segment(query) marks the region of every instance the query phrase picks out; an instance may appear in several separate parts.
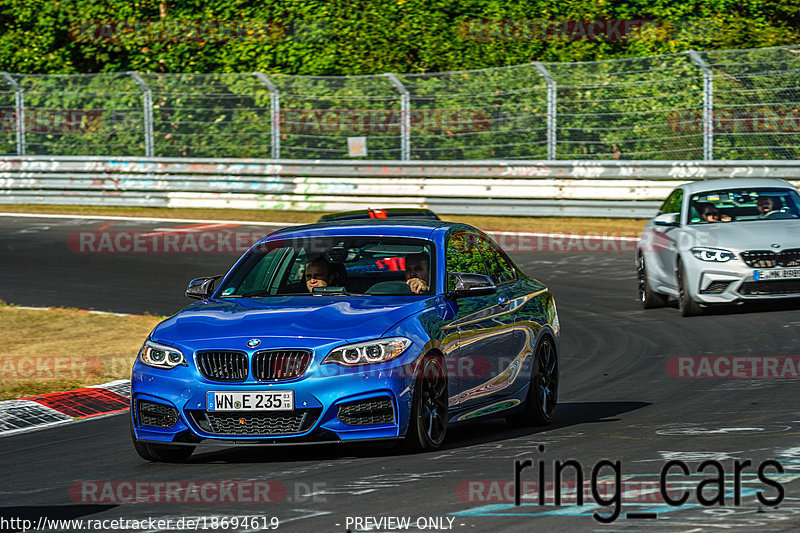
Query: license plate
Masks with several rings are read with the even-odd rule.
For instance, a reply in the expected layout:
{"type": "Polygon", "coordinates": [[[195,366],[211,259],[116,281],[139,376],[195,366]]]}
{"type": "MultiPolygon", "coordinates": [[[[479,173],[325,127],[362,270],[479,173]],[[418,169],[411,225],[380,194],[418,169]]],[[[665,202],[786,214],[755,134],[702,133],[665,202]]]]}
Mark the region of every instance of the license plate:
{"type": "Polygon", "coordinates": [[[294,391],[271,391],[269,392],[207,392],[207,411],[289,411],[294,409],[294,391]]]}
{"type": "Polygon", "coordinates": [[[754,270],[754,280],[758,281],[761,280],[786,279],[800,279],[800,269],[777,269],[773,270],[754,270]]]}

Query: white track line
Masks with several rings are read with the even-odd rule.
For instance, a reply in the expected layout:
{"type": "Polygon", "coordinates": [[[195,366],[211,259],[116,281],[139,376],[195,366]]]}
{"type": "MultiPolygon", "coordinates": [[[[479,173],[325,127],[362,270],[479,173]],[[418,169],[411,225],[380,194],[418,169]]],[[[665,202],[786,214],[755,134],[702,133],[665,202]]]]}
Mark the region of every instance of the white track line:
{"type": "Polygon", "coordinates": [[[45,310],[68,311],[75,311],[92,314],[126,317],[139,317],[162,318],[160,317],[147,315],[122,313],[102,311],[82,309],[77,309],[53,307],[17,306],[13,304],[12,309],[33,310],[45,310]]]}
{"type": "Polygon", "coordinates": [[[275,226],[282,227],[303,225],[303,223],[275,222],[242,221],[230,220],[190,219],[180,218],[140,217],[121,216],[99,215],[94,216],[86,215],[42,214],[34,213],[22,213],[0,212],[0,217],[44,218],[69,219],[92,220],[144,221],[145,222],[181,222],[198,223],[221,224],[253,225],[260,226],[275,226]]]}

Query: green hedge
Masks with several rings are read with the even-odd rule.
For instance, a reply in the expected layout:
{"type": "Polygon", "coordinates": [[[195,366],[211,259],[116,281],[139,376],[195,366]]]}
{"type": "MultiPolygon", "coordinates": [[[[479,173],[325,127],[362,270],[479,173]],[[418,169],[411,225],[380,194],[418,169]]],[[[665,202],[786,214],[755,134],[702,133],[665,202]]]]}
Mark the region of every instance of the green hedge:
{"type": "Polygon", "coordinates": [[[345,75],[390,72],[409,73],[469,69],[543,61],[585,61],[680,52],[690,48],[713,49],[762,47],[797,43],[800,35],[800,7],[795,0],[578,0],[563,2],[536,0],[518,4],[504,0],[357,0],[349,2],[327,2],[311,0],[281,1],[255,4],[244,0],[133,2],[126,0],[0,0],[0,70],[21,73],[72,73],[136,71],[147,72],[263,72],[306,75],[345,75]],[[657,26],[596,43],[579,37],[580,28],[571,28],[576,39],[541,38],[536,21],[628,20],[658,20],[657,26]],[[193,35],[187,33],[196,23],[206,23],[193,35]],[[490,24],[475,21],[510,21],[490,24]]]}

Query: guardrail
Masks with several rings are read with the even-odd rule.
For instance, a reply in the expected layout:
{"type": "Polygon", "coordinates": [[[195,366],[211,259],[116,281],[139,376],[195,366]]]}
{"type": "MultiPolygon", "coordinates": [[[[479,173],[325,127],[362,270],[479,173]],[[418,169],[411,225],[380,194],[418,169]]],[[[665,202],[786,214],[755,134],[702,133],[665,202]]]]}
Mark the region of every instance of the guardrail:
{"type": "Polygon", "coordinates": [[[0,203],[258,209],[333,211],[372,207],[426,207],[443,214],[608,217],[650,217],[670,191],[680,183],[701,179],[736,177],[800,179],[800,161],[418,161],[412,162],[382,161],[142,158],[25,156],[0,158],[0,203]]]}

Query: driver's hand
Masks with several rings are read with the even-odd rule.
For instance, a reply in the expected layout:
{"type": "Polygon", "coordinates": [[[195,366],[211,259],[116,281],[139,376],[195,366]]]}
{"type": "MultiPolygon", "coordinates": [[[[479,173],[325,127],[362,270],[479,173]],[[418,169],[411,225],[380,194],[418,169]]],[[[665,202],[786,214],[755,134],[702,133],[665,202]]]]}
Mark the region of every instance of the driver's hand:
{"type": "Polygon", "coordinates": [[[313,278],[315,279],[310,279],[306,281],[308,292],[312,292],[314,288],[319,287],[326,287],[328,283],[324,280],[320,279],[313,278]]]}
{"type": "Polygon", "coordinates": [[[428,290],[428,286],[422,279],[416,278],[412,278],[406,281],[409,286],[411,290],[414,294],[419,294],[423,292],[428,290]]]}

